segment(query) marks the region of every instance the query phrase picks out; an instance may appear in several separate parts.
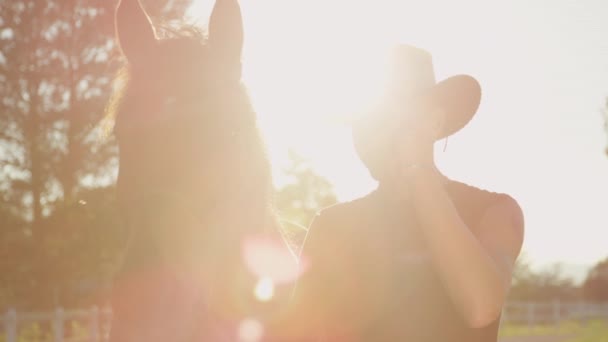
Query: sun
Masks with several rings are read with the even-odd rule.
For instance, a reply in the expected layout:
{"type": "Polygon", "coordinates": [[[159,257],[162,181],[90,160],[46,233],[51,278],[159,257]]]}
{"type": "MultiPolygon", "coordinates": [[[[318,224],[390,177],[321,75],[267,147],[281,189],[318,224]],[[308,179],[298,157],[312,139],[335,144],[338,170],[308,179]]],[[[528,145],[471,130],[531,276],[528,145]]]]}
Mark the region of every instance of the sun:
{"type": "MultiPolygon", "coordinates": [[[[241,0],[245,32],[245,44],[243,52],[243,81],[247,86],[271,160],[275,185],[280,186],[283,169],[288,164],[288,152],[291,148],[308,160],[315,170],[331,182],[339,199],[346,200],[364,194],[375,187],[375,183],[355,153],[350,134],[350,124],[382,95],[385,89],[390,48],[407,37],[399,36],[404,24],[400,13],[409,13],[394,2],[379,0],[373,3],[341,0],[314,0],[306,1],[284,0],[241,0]]],[[[207,18],[213,6],[213,0],[197,0],[189,12],[195,18],[201,18],[201,25],[206,25],[202,18],[207,18]]],[[[423,32],[417,31],[418,42],[428,36],[423,32]]]]}
{"type": "MultiPolygon", "coordinates": [[[[243,58],[243,79],[249,89],[252,100],[261,118],[265,121],[279,122],[292,120],[331,124],[349,122],[353,116],[380,91],[382,79],[382,64],[385,52],[390,43],[380,19],[369,15],[369,7],[341,0],[325,1],[295,1],[263,0],[259,1],[240,1],[246,30],[243,58]],[[363,22],[361,18],[369,18],[372,22],[363,22]]],[[[197,0],[189,12],[194,18],[206,18],[212,6],[212,0],[197,0]]]]}

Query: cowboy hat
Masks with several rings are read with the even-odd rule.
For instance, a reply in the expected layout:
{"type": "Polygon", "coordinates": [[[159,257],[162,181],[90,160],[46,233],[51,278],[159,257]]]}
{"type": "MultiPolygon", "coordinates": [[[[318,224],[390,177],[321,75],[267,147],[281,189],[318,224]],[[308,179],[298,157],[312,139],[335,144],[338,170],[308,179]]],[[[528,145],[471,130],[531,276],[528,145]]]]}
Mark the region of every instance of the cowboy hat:
{"type": "Polygon", "coordinates": [[[395,116],[407,116],[408,111],[398,109],[422,101],[440,107],[445,116],[435,140],[439,140],[455,133],[464,127],[474,116],[479,106],[481,97],[481,88],[476,79],[468,75],[456,75],[436,83],[431,54],[425,50],[409,45],[398,45],[393,50],[390,56],[389,82],[383,102],[389,102],[393,110],[384,110],[376,108],[357,120],[353,125],[352,132],[356,150],[359,156],[377,179],[377,176],[372,168],[377,168],[376,164],[385,162],[384,155],[388,151],[386,131],[394,128],[395,121],[391,119],[395,116]]]}

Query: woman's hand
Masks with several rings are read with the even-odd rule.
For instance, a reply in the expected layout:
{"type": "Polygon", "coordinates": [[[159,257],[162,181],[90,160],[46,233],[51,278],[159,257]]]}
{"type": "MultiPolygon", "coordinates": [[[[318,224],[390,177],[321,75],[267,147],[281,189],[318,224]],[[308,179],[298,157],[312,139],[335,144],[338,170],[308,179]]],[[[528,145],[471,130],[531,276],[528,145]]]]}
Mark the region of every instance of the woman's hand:
{"type": "Polygon", "coordinates": [[[422,105],[418,105],[410,109],[412,115],[404,115],[397,128],[393,136],[392,143],[393,166],[390,171],[395,173],[391,176],[407,183],[422,174],[426,174],[429,177],[437,176],[438,179],[446,180],[438,171],[435,166],[433,158],[433,147],[443,124],[445,113],[440,107],[431,107],[422,105]]]}

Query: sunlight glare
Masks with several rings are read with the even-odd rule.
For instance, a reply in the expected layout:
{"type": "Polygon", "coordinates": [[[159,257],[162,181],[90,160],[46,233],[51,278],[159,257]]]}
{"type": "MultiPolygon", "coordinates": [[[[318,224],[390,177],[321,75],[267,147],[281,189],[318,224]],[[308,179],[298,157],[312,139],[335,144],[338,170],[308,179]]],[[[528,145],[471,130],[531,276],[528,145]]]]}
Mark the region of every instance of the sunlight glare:
{"type": "Polygon", "coordinates": [[[264,329],[260,322],[251,318],[243,320],[239,325],[238,332],[239,342],[255,342],[260,341],[263,335],[264,329]]]}
{"type": "Polygon", "coordinates": [[[254,293],[257,300],[264,302],[270,301],[274,296],[274,284],[273,280],[269,277],[260,278],[255,287],[254,293]]]}
{"type": "MultiPolygon", "coordinates": [[[[271,279],[273,286],[295,282],[303,268],[304,267],[298,267],[295,256],[291,252],[285,245],[281,238],[261,235],[247,237],[243,242],[242,251],[243,260],[249,271],[259,279],[271,279]]],[[[264,282],[260,282],[266,289],[267,287],[264,282]]]]}
{"type": "MultiPolygon", "coordinates": [[[[599,115],[570,115],[597,112],[597,105],[603,103],[606,91],[602,90],[605,48],[602,28],[606,22],[599,17],[598,11],[584,20],[569,20],[575,14],[581,15],[585,6],[565,5],[566,1],[552,3],[551,10],[546,6],[531,6],[527,1],[503,2],[430,0],[426,1],[268,0],[241,0],[246,34],[243,55],[243,79],[250,93],[268,149],[275,179],[281,176],[281,166],[288,163],[288,150],[292,149],[311,162],[314,170],[331,182],[340,201],[353,200],[376,187],[353,150],[348,123],[381,88],[376,86],[382,70],[375,64],[383,48],[399,42],[411,44],[432,52],[437,81],[461,72],[476,76],[484,88],[479,114],[462,132],[449,140],[447,152],[437,149],[437,166],[451,178],[495,191],[507,192],[519,201],[526,212],[527,229],[524,248],[537,260],[562,260],[566,254],[558,242],[576,240],[581,247],[570,249],[566,259],[583,263],[598,259],[605,251],[596,235],[606,217],[601,210],[592,211],[588,204],[566,207],[570,203],[544,194],[551,194],[554,184],[563,184],[563,178],[575,175],[584,183],[568,190],[586,197],[582,190],[605,194],[608,184],[605,177],[605,156],[599,151],[605,144],[599,115]],[[561,236],[552,242],[553,248],[546,248],[546,229],[561,236]],[[563,168],[565,155],[572,157],[576,168],[563,168]],[[568,219],[554,217],[555,207],[564,208],[568,219]],[[567,228],[573,225],[585,231],[572,236],[567,228]],[[582,55],[588,56],[588,63],[579,63],[582,55]],[[512,139],[512,132],[517,132],[517,139],[512,139]],[[532,168],[512,166],[537,165],[532,168]],[[582,134],[586,139],[573,139],[582,134]]],[[[214,0],[194,0],[189,14],[205,25],[214,0]]]]}

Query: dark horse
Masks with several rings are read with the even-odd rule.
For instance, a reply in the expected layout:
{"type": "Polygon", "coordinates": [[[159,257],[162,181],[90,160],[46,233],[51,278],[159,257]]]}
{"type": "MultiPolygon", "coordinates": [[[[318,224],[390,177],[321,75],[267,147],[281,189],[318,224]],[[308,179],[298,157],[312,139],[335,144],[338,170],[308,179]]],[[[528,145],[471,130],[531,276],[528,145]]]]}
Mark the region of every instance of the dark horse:
{"type": "MultiPolygon", "coordinates": [[[[243,33],[240,9],[236,0],[217,0],[211,16],[207,37],[194,30],[172,31],[170,38],[158,39],[155,30],[138,0],[121,0],[116,10],[116,31],[119,44],[127,63],[120,77],[123,86],[115,92],[110,114],[115,116],[114,130],[119,144],[120,158],[117,188],[120,207],[130,232],[130,236],[122,267],[116,278],[113,296],[114,316],[111,337],[112,341],[131,341],[238,340],[239,328],[241,334],[260,334],[265,326],[277,313],[281,296],[269,301],[268,295],[287,287],[288,273],[296,267],[290,253],[277,258],[286,248],[271,206],[272,188],[270,168],[256,122],[256,117],[241,79],[241,56],[243,33]],[[263,276],[266,298],[256,300],[253,291],[263,276]]],[[[251,339],[257,336],[240,336],[251,339]]]]}

